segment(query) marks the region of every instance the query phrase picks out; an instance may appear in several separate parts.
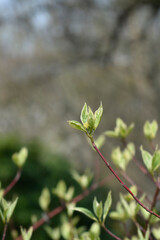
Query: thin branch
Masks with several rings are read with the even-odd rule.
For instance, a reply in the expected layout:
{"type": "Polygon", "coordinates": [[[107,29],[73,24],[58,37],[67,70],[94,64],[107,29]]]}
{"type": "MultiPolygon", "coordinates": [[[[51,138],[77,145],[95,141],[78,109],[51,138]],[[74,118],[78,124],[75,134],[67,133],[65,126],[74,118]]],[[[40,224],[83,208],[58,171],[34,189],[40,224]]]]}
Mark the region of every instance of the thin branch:
{"type": "Polygon", "coordinates": [[[114,234],[108,229],[106,227],[103,223],[102,225],[103,229],[111,236],[115,239],[117,240],[121,240],[122,239],[118,237],[114,234]]]}
{"type": "MultiPolygon", "coordinates": [[[[144,191],[138,186],[137,185],[131,178],[130,180],[130,178],[125,172],[121,171],[121,174],[131,185],[135,185],[140,193],[143,194],[144,194],[144,191]]],[[[150,203],[151,205],[151,200],[146,196],[145,197],[149,204],[150,203]]]]}
{"type": "Polygon", "coordinates": [[[6,188],[4,191],[3,196],[5,196],[15,185],[19,180],[21,176],[21,173],[22,171],[20,167],[17,172],[15,177],[14,178],[6,188]]]}
{"type": "Polygon", "coordinates": [[[154,145],[152,140],[148,142],[150,142],[150,145],[153,151],[157,150],[156,149],[155,145],[154,145]]]}
{"type": "MultiPolygon", "coordinates": [[[[73,198],[72,202],[75,203],[79,202],[81,200],[87,196],[92,192],[96,190],[97,188],[101,187],[113,177],[113,175],[109,175],[109,176],[97,183],[93,183],[91,187],[90,188],[85,190],[80,194],[78,195],[74,198],[73,198]]],[[[32,225],[33,231],[34,231],[40,227],[50,219],[62,212],[62,211],[66,209],[66,205],[62,205],[64,206],[60,206],[51,211],[47,214],[47,218],[41,218],[39,221],[32,225]]],[[[17,240],[22,240],[22,236],[20,234],[20,236],[15,239],[17,240]]]]}
{"type": "Polygon", "coordinates": [[[146,211],[155,216],[159,218],[160,218],[160,215],[157,214],[148,208],[142,203],[140,201],[132,192],[124,183],[119,177],[109,164],[107,160],[104,157],[97,147],[92,138],[91,141],[94,148],[97,152],[106,165],[112,173],[120,183],[127,191],[136,201],[139,205],[143,207],[146,211]]]}
{"type": "MultiPolygon", "coordinates": [[[[157,186],[156,189],[153,199],[150,210],[152,211],[156,204],[160,190],[157,186]]],[[[146,230],[149,224],[149,222],[151,218],[151,214],[150,214],[148,219],[146,223],[146,230]]]]}
{"type": "Polygon", "coordinates": [[[142,172],[146,175],[148,175],[148,172],[146,168],[140,163],[139,162],[135,156],[133,156],[133,159],[136,164],[141,171],[142,172]]]}
{"type": "Polygon", "coordinates": [[[4,226],[3,237],[2,235],[2,240],[5,240],[7,229],[8,225],[7,221],[4,226]]]}
{"type": "MultiPolygon", "coordinates": [[[[133,219],[133,221],[138,229],[138,226],[142,232],[145,234],[146,232],[146,230],[135,220],[137,219],[133,219]]],[[[153,240],[152,236],[149,236],[149,239],[152,240],[153,240]]]]}

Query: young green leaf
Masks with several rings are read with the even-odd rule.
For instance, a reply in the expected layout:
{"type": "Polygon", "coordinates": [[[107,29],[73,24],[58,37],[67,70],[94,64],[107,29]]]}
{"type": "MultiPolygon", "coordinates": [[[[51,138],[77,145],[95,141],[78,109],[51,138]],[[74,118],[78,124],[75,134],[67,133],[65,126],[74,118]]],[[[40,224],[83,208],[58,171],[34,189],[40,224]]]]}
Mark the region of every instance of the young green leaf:
{"type": "Polygon", "coordinates": [[[68,121],[69,125],[73,128],[77,129],[78,130],[82,130],[80,131],[86,132],[86,130],[83,125],[79,122],[74,120],[70,121],[68,121]]]}
{"type": "Polygon", "coordinates": [[[61,235],[59,227],[53,228],[49,227],[51,226],[46,226],[45,229],[46,232],[51,239],[55,240],[56,238],[56,240],[60,239],[61,235]]]}
{"type": "Polygon", "coordinates": [[[93,209],[96,216],[98,217],[99,221],[101,221],[102,212],[103,212],[102,202],[99,203],[96,199],[96,198],[95,196],[93,203],[93,209]]]}
{"type": "Polygon", "coordinates": [[[134,123],[131,123],[128,128],[126,134],[128,136],[134,128],[135,124],[134,126],[134,123]]]}
{"type": "Polygon", "coordinates": [[[99,136],[95,141],[95,143],[98,149],[99,149],[104,145],[105,141],[105,136],[103,134],[99,136]]]}
{"type": "Polygon", "coordinates": [[[57,185],[55,189],[54,187],[52,190],[52,193],[56,195],[60,198],[64,199],[65,197],[66,192],[67,188],[66,183],[62,180],[60,180],[57,185]]]}
{"type": "Polygon", "coordinates": [[[143,130],[144,131],[144,135],[145,135],[147,139],[151,140],[155,138],[156,134],[157,134],[158,126],[157,122],[155,120],[150,123],[149,121],[147,121],[145,122],[143,130]]]}
{"type": "Polygon", "coordinates": [[[95,120],[94,115],[91,108],[89,106],[88,109],[89,107],[88,119],[88,123],[89,127],[88,127],[90,134],[91,134],[94,128],[94,124],[95,120]]]}
{"type": "Polygon", "coordinates": [[[69,200],[70,202],[73,197],[74,193],[74,187],[71,186],[71,188],[70,186],[65,195],[65,200],[69,202],[69,200]]]}
{"type": "Polygon", "coordinates": [[[143,149],[142,145],[140,148],[143,160],[143,161],[145,165],[149,171],[150,172],[152,173],[152,155],[148,152],[144,150],[143,149]]]}
{"type": "Polygon", "coordinates": [[[5,223],[5,218],[4,213],[3,215],[1,208],[0,211],[0,216],[2,220],[3,223],[5,223]]]}
{"type": "Polygon", "coordinates": [[[51,200],[50,196],[50,192],[49,192],[48,188],[44,188],[42,191],[41,196],[39,198],[39,204],[42,209],[42,210],[46,211],[47,210],[51,200]]]}
{"type": "Polygon", "coordinates": [[[152,232],[154,236],[157,240],[160,240],[160,227],[158,228],[154,228],[153,227],[152,232]]]}
{"type": "MultiPolygon", "coordinates": [[[[134,185],[133,185],[129,188],[132,193],[136,196],[137,196],[138,191],[136,186],[134,185]]],[[[131,193],[126,193],[128,194],[124,195],[124,198],[128,201],[134,200],[133,199],[133,197],[129,194],[131,193]]]]}
{"type": "Polygon", "coordinates": [[[94,222],[91,226],[89,231],[93,234],[93,235],[98,237],[100,234],[100,224],[96,222],[94,222]]]}
{"type": "Polygon", "coordinates": [[[128,128],[127,126],[122,119],[118,118],[117,118],[116,122],[116,126],[114,130],[115,131],[106,131],[105,134],[110,137],[117,138],[121,138],[123,139],[127,137],[133,129],[134,127],[134,123],[130,124],[130,125],[128,128]]]}
{"type": "Polygon", "coordinates": [[[26,161],[28,155],[28,151],[27,148],[23,147],[18,153],[14,153],[12,156],[12,159],[15,164],[20,168],[23,166],[26,161]]]}
{"type": "Polygon", "coordinates": [[[126,170],[127,164],[127,163],[124,157],[122,152],[121,151],[119,147],[118,147],[114,149],[113,150],[111,154],[111,157],[113,162],[115,165],[116,166],[123,170],[124,171],[126,170]]]}
{"type": "Polygon", "coordinates": [[[109,191],[107,198],[104,205],[103,216],[103,224],[105,221],[107,216],[112,203],[112,198],[111,191],[109,191]]]}
{"type": "Polygon", "coordinates": [[[88,118],[87,104],[85,103],[82,109],[80,117],[82,123],[85,124],[87,122],[88,118]]]}
{"type": "Polygon", "coordinates": [[[72,202],[71,202],[67,204],[67,212],[69,217],[72,217],[74,210],[74,209],[76,205],[76,203],[72,202]]]}
{"type": "Polygon", "coordinates": [[[33,232],[33,228],[31,226],[28,230],[28,232],[25,228],[24,230],[21,226],[21,230],[22,238],[24,240],[30,240],[33,232]]]}
{"type": "Polygon", "coordinates": [[[134,156],[136,152],[134,143],[131,142],[127,144],[127,148],[130,153],[132,157],[134,156]]]}
{"type": "Polygon", "coordinates": [[[114,138],[118,138],[119,136],[117,132],[113,131],[106,131],[105,134],[106,136],[114,138]]]}
{"type": "Polygon", "coordinates": [[[158,151],[155,151],[154,156],[153,154],[152,165],[152,170],[155,171],[160,167],[160,150],[156,150],[158,151]]]}
{"type": "Polygon", "coordinates": [[[118,202],[116,206],[116,211],[112,211],[109,215],[109,217],[115,220],[119,220],[123,221],[129,218],[128,217],[126,214],[126,213],[123,208],[121,202],[118,202]]]}
{"type": "Polygon", "coordinates": [[[120,194],[120,200],[123,206],[128,217],[132,216],[131,215],[130,212],[131,214],[130,210],[130,206],[129,205],[122,194],[120,194]]]}
{"type": "Polygon", "coordinates": [[[145,234],[145,238],[143,235],[140,229],[140,227],[137,228],[137,229],[139,240],[149,240],[150,233],[149,228],[147,230],[145,234]]]}
{"type": "Polygon", "coordinates": [[[74,210],[82,213],[91,219],[95,221],[97,221],[97,220],[91,211],[85,208],[81,207],[75,207],[74,210]]]}
{"type": "Polygon", "coordinates": [[[93,210],[96,216],[96,211],[99,204],[96,198],[97,197],[94,197],[93,204],[93,210]]]}
{"type": "Polygon", "coordinates": [[[94,116],[95,119],[94,124],[94,130],[97,128],[101,120],[103,112],[103,110],[102,101],[100,104],[100,107],[95,111],[94,116]]]}
{"type": "Polygon", "coordinates": [[[7,210],[6,215],[6,221],[9,222],[12,215],[14,211],[17,204],[18,198],[16,198],[14,202],[10,203],[10,205],[7,210]]]}
{"type": "Polygon", "coordinates": [[[14,199],[16,200],[12,202],[7,202],[3,197],[1,201],[2,209],[1,211],[0,209],[0,214],[3,222],[6,223],[8,223],[9,222],[12,215],[16,206],[18,199],[19,198],[14,199]]]}

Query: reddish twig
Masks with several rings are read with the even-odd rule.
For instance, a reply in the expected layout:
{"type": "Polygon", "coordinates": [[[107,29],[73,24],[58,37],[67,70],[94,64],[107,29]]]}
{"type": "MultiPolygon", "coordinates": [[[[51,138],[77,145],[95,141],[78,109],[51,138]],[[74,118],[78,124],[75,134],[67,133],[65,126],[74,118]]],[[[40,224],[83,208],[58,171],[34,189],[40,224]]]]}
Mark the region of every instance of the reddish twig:
{"type": "Polygon", "coordinates": [[[142,203],[140,201],[132,192],[124,183],[119,177],[109,164],[107,160],[104,157],[97,147],[92,138],[91,140],[92,144],[94,148],[97,152],[106,165],[112,173],[120,183],[127,191],[135,200],[136,202],[148,212],[153,215],[159,218],[160,218],[160,215],[157,214],[148,208],[142,203]]]}
{"type": "Polygon", "coordinates": [[[2,239],[3,240],[5,240],[7,230],[8,224],[9,223],[5,223],[4,228],[2,239]]]}
{"type": "MultiPolygon", "coordinates": [[[[131,179],[129,177],[126,173],[121,171],[121,175],[132,185],[135,185],[140,193],[143,194],[144,194],[144,191],[138,186],[136,185],[138,184],[134,184],[136,183],[131,179]]],[[[151,200],[146,196],[145,197],[149,204],[150,203],[151,205],[151,200]]]]}
{"type": "Polygon", "coordinates": [[[154,145],[152,140],[148,141],[150,142],[150,145],[153,151],[157,150],[156,149],[155,145],[154,145]]]}
{"type": "MultiPolygon", "coordinates": [[[[150,210],[152,211],[156,204],[157,200],[160,190],[157,186],[156,189],[153,199],[150,210]]],[[[146,230],[147,228],[148,227],[151,216],[151,214],[150,214],[148,219],[146,223],[146,230]]]]}
{"type": "Polygon", "coordinates": [[[19,168],[16,175],[9,185],[8,185],[4,191],[3,196],[5,196],[15,185],[19,180],[21,176],[21,168],[19,168]]]}
{"type": "Polygon", "coordinates": [[[137,157],[133,156],[133,159],[136,164],[141,171],[142,172],[146,175],[148,174],[148,172],[146,168],[141,164],[139,162],[136,158],[137,157]]]}
{"type": "Polygon", "coordinates": [[[108,229],[106,227],[103,223],[102,225],[103,229],[111,236],[115,239],[117,240],[121,240],[122,239],[118,237],[114,234],[108,229]]]}
{"type": "MultiPolygon", "coordinates": [[[[133,221],[138,229],[139,227],[141,231],[145,234],[146,233],[146,229],[143,228],[136,220],[137,219],[133,219],[133,221]]],[[[149,239],[152,240],[153,240],[151,235],[150,237],[149,235],[149,239]]]]}
{"type": "MultiPolygon", "coordinates": [[[[75,203],[79,202],[81,200],[95,190],[99,187],[101,187],[108,181],[112,178],[112,175],[109,175],[109,176],[98,183],[91,184],[93,185],[88,189],[84,190],[81,194],[78,195],[74,198],[73,198],[72,202],[75,203]]],[[[60,206],[53,210],[47,214],[47,218],[41,218],[39,221],[32,225],[33,229],[33,231],[34,231],[40,227],[45,223],[46,223],[47,220],[52,218],[60,213],[64,210],[66,209],[66,205],[62,205],[64,206],[60,206]]],[[[22,236],[20,234],[20,236],[15,239],[17,240],[22,240],[22,236]]]]}

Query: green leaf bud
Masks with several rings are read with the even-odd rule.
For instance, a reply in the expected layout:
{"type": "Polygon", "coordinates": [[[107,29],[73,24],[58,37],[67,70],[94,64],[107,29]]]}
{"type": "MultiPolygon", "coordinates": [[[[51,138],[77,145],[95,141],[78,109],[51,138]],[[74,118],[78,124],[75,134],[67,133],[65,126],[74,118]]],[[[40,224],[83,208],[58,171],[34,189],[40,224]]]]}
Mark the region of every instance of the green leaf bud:
{"type": "Polygon", "coordinates": [[[23,147],[18,153],[14,153],[12,156],[12,159],[15,164],[20,168],[24,165],[28,156],[28,152],[27,148],[23,147]]]}
{"type": "Polygon", "coordinates": [[[145,137],[149,140],[151,140],[155,138],[158,130],[158,125],[157,120],[156,122],[155,120],[151,122],[147,121],[146,121],[144,125],[143,130],[145,137]]]}
{"type": "Polygon", "coordinates": [[[82,130],[80,131],[86,132],[86,130],[84,126],[79,122],[74,120],[70,121],[68,121],[69,125],[73,128],[77,129],[78,130],[82,130]]]}
{"type": "Polygon", "coordinates": [[[107,198],[104,204],[103,217],[103,224],[105,221],[111,206],[112,202],[112,198],[111,191],[109,191],[107,198]]]}
{"type": "Polygon", "coordinates": [[[47,211],[51,200],[50,193],[48,189],[49,188],[44,188],[42,191],[42,192],[39,198],[39,204],[43,211],[47,211]]]}
{"type": "Polygon", "coordinates": [[[24,240],[30,240],[33,232],[33,228],[31,227],[27,230],[22,228],[21,226],[21,230],[22,238],[24,240]]]}

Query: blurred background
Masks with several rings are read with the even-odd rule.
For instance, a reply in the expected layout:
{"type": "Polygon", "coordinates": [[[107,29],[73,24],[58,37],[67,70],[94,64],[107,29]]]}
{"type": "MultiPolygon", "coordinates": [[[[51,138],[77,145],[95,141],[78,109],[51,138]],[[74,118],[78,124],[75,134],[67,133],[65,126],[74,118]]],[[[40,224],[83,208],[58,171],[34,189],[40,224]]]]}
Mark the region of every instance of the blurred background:
{"type": "MultiPolygon", "coordinates": [[[[95,153],[91,149],[82,133],[72,129],[68,125],[67,120],[78,120],[82,106],[86,101],[95,111],[102,99],[104,112],[100,127],[97,130],[97,135],[103,131],[114,129],[116,117],[120,117],[128,124],[135,122],[135,129],[130,138],[138,147],[137,152],[139,156],[139,146],[142,144],[147,147],[147,143],[143,136],[143,125],[146,120],[160,119],[160,40],[160,0],[154,0],[30,0],[0,0],[0,124],[1,150],[2,156],[9,156],[23,144],[31,147],[30,151],[36,153],[33,157],[34,165],[42,167],[35,179],[42,178],[44,171],[44,165],[52,167],[58,175],[56,167],[61,159],[67,176],[70,164],[81,171],[87,167],[94,168],[95,153]],[[44,154],[39,155],[40,149],[44,154]],[[50,157],[47,157],[46,148],[50,157]]],[[[103,152],[109,159],[113,145],[117,146],[118,142],[111,140],[107,138],[103,152]]],[[[152,194],[152,184],[144,185],[145,178],[136,172],[136,181],[144,187],[148,194],[152,194]]],[[[1,179],[4,184],[16,173],[11,171],[3,172],[1,179]]],[[[37,198],[44,183],[39,183],[38,190],[35,194],[37,198]]],[[[128,170],[133,178],[135,178],[134,165],[132,171],[128,170]]],[[[104,167],[103,162],[101,166],[103,174],[108,174],[104,167]]],[[[30,179],[32,174],[28,172],[25,179],[30,179]]],[[[55,175],[51,172],[51,180],[55,175]]],[[[49,179],[47,184],[51,184],[49,179]]],[[[48,176],[47,169],[45,173],[48,176]]]]}

